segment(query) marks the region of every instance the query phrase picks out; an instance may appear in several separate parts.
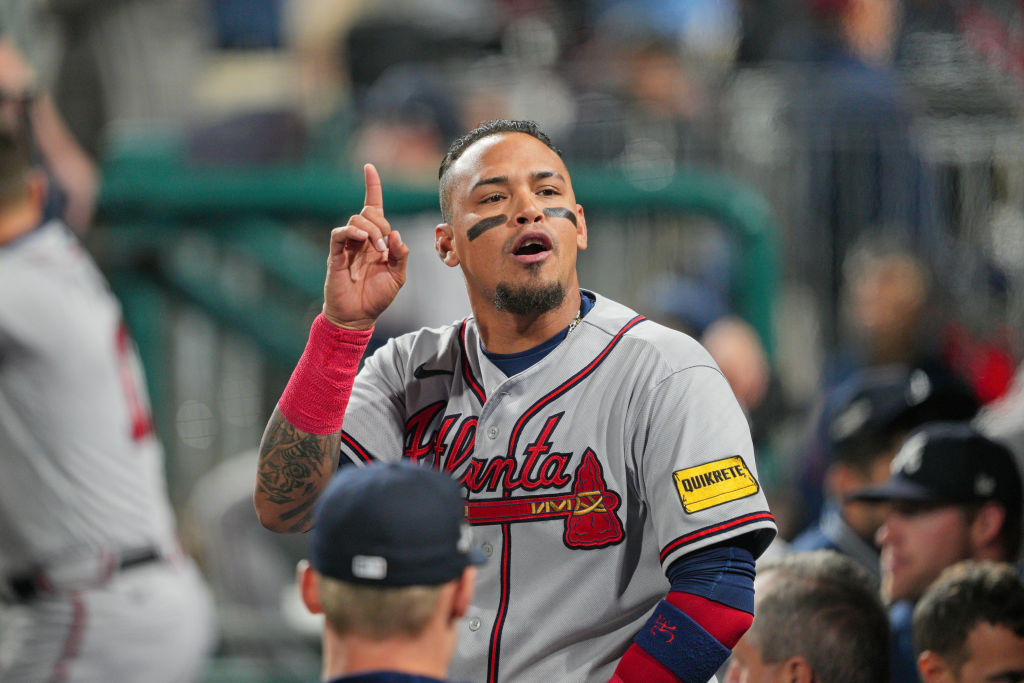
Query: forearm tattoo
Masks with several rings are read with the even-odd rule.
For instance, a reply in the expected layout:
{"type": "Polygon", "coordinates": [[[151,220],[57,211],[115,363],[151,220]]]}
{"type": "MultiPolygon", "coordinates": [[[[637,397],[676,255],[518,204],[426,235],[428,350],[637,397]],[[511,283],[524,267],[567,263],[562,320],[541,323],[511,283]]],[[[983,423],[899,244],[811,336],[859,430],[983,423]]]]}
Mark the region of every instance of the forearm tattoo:
{"type": "Polygon", "coordinates": [[[325,435],[309,434],[294,427],[275,409],[261,440],[256,484],[257,496],[279,507],[278,518],[284,531],[294,532],[308,529],[311,523],[313,507],[320,492],[337,468],[340,449],[341,432],[325,435]]]}

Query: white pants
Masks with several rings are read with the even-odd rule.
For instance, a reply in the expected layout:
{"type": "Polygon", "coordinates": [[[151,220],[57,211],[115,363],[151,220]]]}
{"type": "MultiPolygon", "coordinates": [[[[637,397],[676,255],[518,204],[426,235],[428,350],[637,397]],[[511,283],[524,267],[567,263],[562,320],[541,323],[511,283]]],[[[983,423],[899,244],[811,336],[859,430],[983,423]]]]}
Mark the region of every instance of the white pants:
{"type": "Polygon", "coordinates": [[[0,614],[0,681],[25,683],[46,682],[87,683],[137,681],[152,683],[195,681],[200,677],[215,634],[212,601],[208,590],[191,559],[150,563],[120,572],[102,586],[69,592],[65,595],[42,597],[26,604],[6,606],[0,614]]]}

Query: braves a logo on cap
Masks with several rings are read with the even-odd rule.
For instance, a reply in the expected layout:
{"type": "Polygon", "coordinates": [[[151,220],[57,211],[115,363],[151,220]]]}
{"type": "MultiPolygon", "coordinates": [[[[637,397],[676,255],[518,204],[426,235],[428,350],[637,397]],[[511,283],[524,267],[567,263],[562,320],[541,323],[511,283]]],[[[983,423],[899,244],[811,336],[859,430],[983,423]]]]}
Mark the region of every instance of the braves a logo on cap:
{"type": "Polygon", "coordinates": [[[922,464],[922,454],[926,441],[925,435],[919,434],[909,437],[894,458],[890,466],[890,474],[896,474],[903,473],[912,474],[918,471],[922,464]]]}
{"type": "Polygon", "coordinates": [[[839,414],[830,427],[830,434],[833,439],[839,440],[847,437],[863,427],[863,426],[871,416],[871,403],[866,399],[860,399],[853,402],[843,411],[839,414]]]}

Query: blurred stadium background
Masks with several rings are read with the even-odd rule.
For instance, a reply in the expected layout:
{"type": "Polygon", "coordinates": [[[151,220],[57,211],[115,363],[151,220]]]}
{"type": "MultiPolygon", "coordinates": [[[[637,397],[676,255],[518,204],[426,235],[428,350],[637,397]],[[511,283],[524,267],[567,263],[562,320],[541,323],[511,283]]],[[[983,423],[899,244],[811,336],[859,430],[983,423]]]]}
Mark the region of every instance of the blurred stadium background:
{"type": "Polygon", "coordinates": [[[1024,6],[1013,0],[96,0],[3,0],[0,24],[21,45],[83,145],[100,160],[103,177],[97,217],[85,238],[120,295],[146,364],[157,423],[166,448],[169,488],[187,540],[205,569],[221,603],[223,639],[209,680],[306,680],[316,675],[317,642],[281,605],[303,538],[277,538],[258,528],[250,505],[256,444],[319,309],[328,231],[362,206],[361,163],[373,160],[382,172],[386,210],[420,255],[411,263],[409,284],[378,327],[375,343],[406,330],[460,318],[468,312],[460,278],[432,256],[437,164],[449,140],[485,118],[534,118],[564,151],[591,229],[591,248],[581,256],[581,283],[701,338],[730,314],[748,323],[765,354],[767,372],[743,400],[751,414],[762,477],[787,538],[816,514],[813,466],[806,461],[809,433],[822,393],[857,366],[935,357],[964,375],[987,403],[1005,398],[1020,359],[1024,313],[1024,6]]]}

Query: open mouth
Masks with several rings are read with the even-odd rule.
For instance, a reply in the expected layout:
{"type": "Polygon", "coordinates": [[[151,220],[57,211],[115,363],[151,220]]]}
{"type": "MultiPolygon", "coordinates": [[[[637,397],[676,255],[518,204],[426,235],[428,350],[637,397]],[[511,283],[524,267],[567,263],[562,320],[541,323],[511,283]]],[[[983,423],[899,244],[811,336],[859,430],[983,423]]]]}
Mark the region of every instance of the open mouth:
{"type": "Polygon", "coordinates": [[[546,235],[542,233],[529,233],[521,236],[516,242],[513,248],[512,253],[516,256],[533,256],[550,251],[552,246],[550,238],[546,235]]]}

